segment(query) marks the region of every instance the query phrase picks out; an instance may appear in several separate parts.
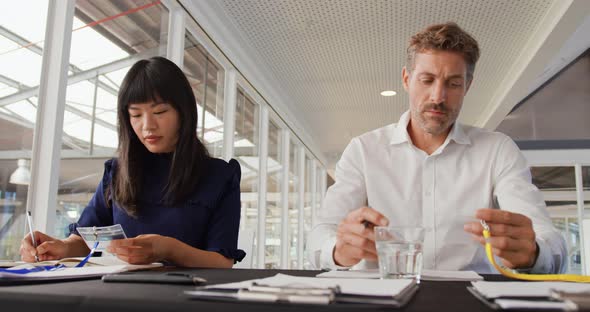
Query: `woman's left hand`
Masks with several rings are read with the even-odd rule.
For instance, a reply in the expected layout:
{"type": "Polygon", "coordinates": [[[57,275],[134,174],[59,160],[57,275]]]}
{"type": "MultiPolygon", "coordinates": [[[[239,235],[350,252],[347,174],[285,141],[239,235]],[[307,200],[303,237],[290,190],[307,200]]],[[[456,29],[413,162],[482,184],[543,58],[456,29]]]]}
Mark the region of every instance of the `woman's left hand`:
{"type": "Polygon", "coordinates": [[[134,238],[113,240],[107,249],[108,252],[116,254],[118,258],[131,264],[147,264],[164,260],[168,258],[170,248],[172,243],[169,237],[153,234],[144,234],[134,238]]]}

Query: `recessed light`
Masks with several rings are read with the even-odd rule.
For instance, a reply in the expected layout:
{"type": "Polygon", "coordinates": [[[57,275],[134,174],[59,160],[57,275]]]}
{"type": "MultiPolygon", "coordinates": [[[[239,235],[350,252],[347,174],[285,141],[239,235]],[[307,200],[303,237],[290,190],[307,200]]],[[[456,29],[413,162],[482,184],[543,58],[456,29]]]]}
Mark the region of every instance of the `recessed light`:
{"type": "Polygon", "coordinates": [[[393,96],[397,94],[396,91],[390,90],[385,90],[387,91],[382,91],[380,94],[383,96],[393,96]]]}

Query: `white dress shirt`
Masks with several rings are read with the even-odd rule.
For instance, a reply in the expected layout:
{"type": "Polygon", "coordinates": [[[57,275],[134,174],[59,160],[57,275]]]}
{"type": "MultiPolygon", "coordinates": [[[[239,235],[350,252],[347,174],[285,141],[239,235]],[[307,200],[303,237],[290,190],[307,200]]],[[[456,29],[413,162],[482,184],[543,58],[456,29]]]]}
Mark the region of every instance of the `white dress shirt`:
{"type": "MultiPolygon", "coordinates": [[[[516,144],[507,135],[455,123],[446,140],[435,152],[429,155],[413,145],[407,131],[410,115],[406,111],[398,122],[354,138],[346,148],[336,167],[334,184],[328,190],[307,244],[309,261],[317,268],[330,269],[336,268],[333,258],[337,226],[349,212],[366,205],[378,211],[387,217],[392,225],[421,225],[427,228],[423,249],[424,269],[451,270],[472,270],[482,273],[497,273],[487,260],[483,246],[474,241],[463,228],[464,223],[475,220],[476,209],[493,207],[493,198],[497,197],[501,209],[523,214],[532,220],[540,255],[530,271],[541,273],[557,273],[565,270],[566,256],[565,241],[551,223],[541,192],[531,183],[530,169],[516,144]]],[[[363,260],[353,268],[375,268],[377,264],[363,260]]]]}

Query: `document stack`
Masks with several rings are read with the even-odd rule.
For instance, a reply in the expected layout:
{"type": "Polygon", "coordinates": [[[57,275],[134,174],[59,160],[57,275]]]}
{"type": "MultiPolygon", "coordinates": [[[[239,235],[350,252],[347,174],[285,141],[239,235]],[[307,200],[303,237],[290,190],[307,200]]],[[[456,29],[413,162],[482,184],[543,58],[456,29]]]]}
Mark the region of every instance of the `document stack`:
{"type": "Polygon", "coordinates": [[[383,305],[391,307],[402,307],[410,300],[419,287],[414,279],[386,280],[360,279],[302,277],[292,276],[283,274],[278,274],[272,277],[227,284],[212,285],[184,293],[194,299],[205,300],[229,300],[273,302],[278,302],[294,304],[354,304],[383,305]]]}
{"type": "Polygon", "coordinates": [[[587,309],[589,300],[587,299],[590,294],[590,284],[562,282],[495,282],[480,281],[476,282],[472,282],[472,286],[468,288],[470,292],[487,305],[494,309],[527,309],[540,310],[544,309],[572,311],[587,309]]]}

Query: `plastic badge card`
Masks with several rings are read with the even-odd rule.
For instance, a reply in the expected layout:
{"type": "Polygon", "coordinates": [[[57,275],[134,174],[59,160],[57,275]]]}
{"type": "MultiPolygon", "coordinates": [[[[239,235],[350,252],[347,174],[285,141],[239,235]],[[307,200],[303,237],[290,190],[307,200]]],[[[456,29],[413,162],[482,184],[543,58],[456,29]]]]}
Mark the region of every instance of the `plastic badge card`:
{"type": "Polygon", "coordinates": [[[91,248],[94,246],[95,242],[99,243],[95,251],[100,252],[104,252],[109,245],[112,240],[117,239],[126,239],[127,237],[122,228],[120,224],[116,224],[116,225],[100,227],[78,227],[77,230],[80,235],[84,240],[88,247],[91,248]]]}

